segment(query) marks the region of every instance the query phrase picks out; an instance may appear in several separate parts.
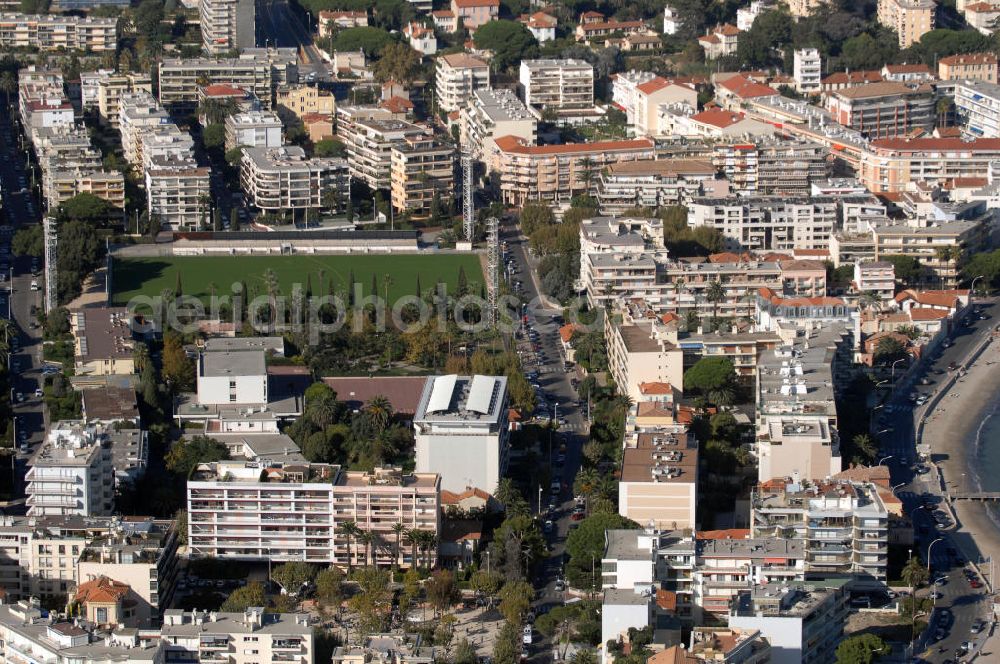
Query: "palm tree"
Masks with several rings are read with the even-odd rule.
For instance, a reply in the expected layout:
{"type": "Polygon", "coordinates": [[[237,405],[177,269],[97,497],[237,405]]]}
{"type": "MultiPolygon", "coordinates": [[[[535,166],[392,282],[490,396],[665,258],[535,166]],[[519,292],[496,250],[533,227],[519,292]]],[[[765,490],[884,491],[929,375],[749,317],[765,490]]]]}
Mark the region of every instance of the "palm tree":
{"type": "Polygon", "coordinates": [[[348,570],[350,571],[353,567],[353,554],[352,539],[361,531],[354,520],[348,520],[338,525],[335,530],[335,533],[345,537],[347,541],[348,570]]]}
{"type": "Polygon", "coordinates": [[[405,525],[401,522],[396,522],[390,527],[395,536],[393,564],[393,570],[398,569],[400,554],[402,537],[406,531],[405,525]]]}
{"type": "Polygon", "coordinates": [[[706,289],[705,296],[706,300],[713,304],[713,319],[718,319],[718,303],[724,300],[726,296],[726,292],[720,281],[714,280],[710,281],[706,289]]]}
{"type": "Polygon", "coordinates": [[[420,539],[421,551],[423,552],[425,561],[425,568],[429,570],[431,567],[431,563],[432,557],[431,552],[437,544],[437,535],[432,531],[420,530],[420,539]]]}
{"type": "Polygon", "coordinates": [[[924,583],[928,580],[929,576],[926,568],[917,557],[911,557],[901,572],[901,579],[912,589],[924,583]]]}
{"type": "Polygon", "coordinates": [[[13,94],[17,91],[17,82],[12,72],[10,71],[4,71],[0,76],[0,89],[4,94],[8,106],[8,110],[11,110],[13,106],[12,99],[13,94]]]}
{"type": "Polygon", "coordinates": [[[383,395],[374,395],[368,402],[365,408],[365,412],[373,432],[376,437],[382,434],[388,426],[390,420],[394,412],[391,404],[387,397],[383,395]]]}
{"type": "Polygon", "coordinates": [[[271,324],[275,326],[278,322],[277,301],[277,297],[280,293],[280,287],[277,276],[272,269],[269,268],[264,271],[263,277],[267,291],[269,302],[269,306],[272,316],[271,324]]]}
{"type": "Polygon", "coordinates": [[[852,443],[856,452],[866,463],[870,463],[876,457],[878,452],[876,444],[868,434],[861,433],[856,435],[852,438],[852,443]]]}
{"type": "Polygon", "coordinates": [[[405,531],[405,535],[411,546],[411,561],[410,565],[412,569],[418,567],[417,551],[420,531],[414,528],[415,529],[409,529],[405,531]]]}
{"type": "Polygon", "coordinates": [[[359,529],[357,535],[357,539],[364,545],[365,561],[365,565],[366,567],[371,565],[372,551],[375,540],[374,534],[370,531],[359,529]]]}
{"type": "Polygon", "coordinates": [[[148,346],[142,342],[137,342],[134,347],[133,354],[133,359],[136,371],[140,373],[149,365],[150,355],[148,346]]]}

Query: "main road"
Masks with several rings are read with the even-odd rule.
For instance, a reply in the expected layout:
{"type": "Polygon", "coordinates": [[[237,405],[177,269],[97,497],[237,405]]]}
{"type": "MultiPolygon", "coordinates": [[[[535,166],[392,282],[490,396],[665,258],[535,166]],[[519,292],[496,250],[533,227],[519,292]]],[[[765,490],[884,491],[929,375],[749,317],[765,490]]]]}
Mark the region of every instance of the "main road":
{"type": "Polygon", "coordinates": [[[301,15],[290,6],[289,0],[258,0],[256,7],[257,30],[259,38],[266,46],[289,47],[298,49],[300,78],[309,82],[329,80],[330,71],[318,48],[314,43],[310,26],[304,24],[301,15]]]}
{"type": "Polygon", "coordinates": [[[922,370],[894,392],[876,411],[875,425],[880,436],[881,463],[889,467],[895,491],[914,523],[914,553],[930,564],[934,576],[943,582],[935,587],[940,596],[931,626],[918,643],[915,652],[919,653],[929,646],[923,657],[927,662],[943,662],[955,656],[964,642],[977,640],[977,635],[972,632],[972,625],[989,614],[988,598],[983,589],[972,588],[967,578],[968,542],[956,525],[937,478],[936,469],[930,464],[918,461],[916,427],[935,405],[935,397],[949,381],[951,367],[957,367],[992,333],[1000,307],[993,301],[976,301],[976,305],[982,309],[985,321],[974,315],[968,317],[968,322],[959,324],[948,341],[931,356],[922,370]],[[938,632],[945,634],[943,639],[934,638],[938,632]],[[928,402],[918,406],[913,399],[928,402]]]}
{"type": "MultiPolygon", "coordinates": [[[[23,477],[24,463],[43,437],[45,429],[43,400],[34,396],[35,390],[41,387],[42,345],[41,330],[36,327],[33,307],[41,307],[41,290],[33,291],[31,285],[35,278],[32,274],[32,257],[13,258],[9,255],[10,237],[19,229],[40,223],[40,206],[29,170],[19,126],[11,113],[0,124],[0,187],[3,193],[4,228],[0,245],[0,262],[9,266],[7,281],[0,283],[0,315],[15,320],[17,330],[15,338],[11,340],[11,396],[14,402],[16,438],[15,445],[23,444],[28,453],[17,452],[17,482],[23,477]],[[18,403],[19,393],[24,400],[18,403]]],[[[41,256],[37,263],[41,268],[41,256]]]]}

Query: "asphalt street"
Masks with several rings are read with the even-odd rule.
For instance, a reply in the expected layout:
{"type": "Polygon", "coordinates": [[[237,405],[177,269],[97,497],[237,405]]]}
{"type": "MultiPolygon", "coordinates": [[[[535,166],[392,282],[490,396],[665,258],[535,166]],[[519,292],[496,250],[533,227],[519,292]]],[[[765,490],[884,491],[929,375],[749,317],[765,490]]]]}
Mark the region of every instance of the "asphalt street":
{"type": "MultiPolygon", "coordinates": [[[[500,238],[507,243],[509,255],[516,266],[510,280],[521,282],[522,296],[529,304],[526,314],[528,318],[527,328],[537,330],[539,354],[545,358],[540,364],[532,364],[530,360],[524,360],[526,369],[533,368],[538,372],[537,382],[545,396],[550,415],[566,421],[552,442],[553,476],[561,481],[562,488],[554,493],[551,486],[541,486],[541,495],[534,495],[533,508],[540,507],[545,519],[553,522],[551,532],[546,534],[549,552],[535,579],[536,595],[535,607],[544,610],[567,599],[566,591],[556,591],[557,580],[563,579],[563,562],[566,538],[574,522],[571,517],[575,502],[572,490],[574,480],[581,464],[582,448],[587,439],[588,426],[583,409],[576,406],[577,395],[570,382],[575,374],[564,371],[562,346],[559,336],[559,323],[552,318],[561,315],[563,310],[544,306],[540,300],[527,253],[527,242],[515,226],[504,226],[500,238]],[[565,444],[564,461],[559,465],[560,444],[565,444]]],[[[547,657],[551,644],[536,633],[529,653],[547,657]]]]}
{"type": "Polygon", "coordinates": [[[973,625],[988,614],[990,607],[983,589],[971,587],[965,562],[977,550],[968,537],[955,528],[953,516],[944,501],[933,468],[918,459],[915,447],[915,427],[934,402],[916,406],[915,399],[930,398],[947,380],[950,366],[959,365],[991,332],[996,324],[1000,306],[990,301],[976,301],[986,319],[971,316],[967,325],[959,325],[946,346],[938,348],[910,387],[901,386],[875,410],[875,426],[880,439],[881,463],[889,466],[895,491],[914,523],[914,553],[927,563],[929,552],[932,577],[943,579],[934,589],[940,594],[935,603],[936,608],[930,626],[915,650],[919,654],[925,646],[931,648],[921,661],[942,662],[955,659],[966,642],[976,643],[984,633],[973,633],[973,625]]]}
{"type": "MultiPolygon", "coordinates": [[[[34,396],[35,390],[41,387],[42,345],[41,330],[35,328],[32,306],[40,307],[42,303],[42,290],[31,291],[31,282],[36,279],[31,273],[32,259],[28,257],[14,258],[4,252],[0,257],[0,264],[6,264],[13,269],[13,281],[6,280],[0,283],[0,315],[13,317],[19,328],[16,339],[12,341],[12,397],[15,403],[16,435],[19,446],[34,451],[43,438],[45,427],[43,401],[34,396]]],[[[7,238],[20,228],[40,223],[40,204],[29,172],[26,167],[26,155],[21,146],[20,130],[14,118],[9,115],[0,124],[0,185],[3,193],[4,221],[5,231],[0,246],[6,249],[9,245],[7,238]]],[[[24,464],[31,453],[17,452],[18,478],[23,478],[24,464]]],[[[37,281],[40,286],[42,282],[40,274],[37,281]]]]}
{"type": "Polygon", "coordinates": [[[324,81],[329,79],[330,71],[312,39],[312,32],[299,15],[289,6],[289,0],[260,0],[257,5],[257,25],[259,42],[269,46],[298,48],[299,52],[299,67],[300,81],[324,81]]]}

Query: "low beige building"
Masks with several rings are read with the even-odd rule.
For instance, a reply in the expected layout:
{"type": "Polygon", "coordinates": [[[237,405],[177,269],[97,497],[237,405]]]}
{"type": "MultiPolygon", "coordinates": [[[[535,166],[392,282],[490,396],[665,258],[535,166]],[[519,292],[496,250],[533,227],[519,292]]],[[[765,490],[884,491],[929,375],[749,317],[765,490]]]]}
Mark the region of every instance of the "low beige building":
{"type": "Polygon", "coordinates": [[[332,93],[321,91],[318,87],[309,85],[296,85],[279,87],[276,94],[276,108],[279,114],[286,123],[294,119],[300,119],[307,114],[318,113],[333,115],[336,110],[335,98],[332,93]]]}
{"type": "Polygon", "coordinates": [[[651,526],[658,530],[695,529],[698,464],[698,445],[683,426],[662,427],[655,431],[640,432],[626,436],[623,453],[621,476],[619,484],[619,514],[645,526],[651,526]]]}
{"type": "Polygon", "coordinates": [[[125,307],[119,308],[85,308],[71,313],[70,320],[75,348],[75,372],[76,376],[130,375],[135,373],[133,332],[131,327],[132,315],[125,307]]]}
{"type": "Polygon", "coordinates": [[[935,21],[936,5],[934,0],[879,0],[877,7],[877,17],[879,23],[895,31],[898,37],[899,47],[904,49],[909,47],[920,40],[922,36],[935,28],[935,21]]]}
{"type": "Polygon", "coordinates": [[[630,325],[617,325],[608,316],[605,328],[607,342],[609,370],[620,393],[627,395],[635,401],[642,400],[641,383],[667,383],[679,389],[683,386],[684,359],[682,349],[664,338],[660,338],[654,325],[641,322],[630,325]]]}

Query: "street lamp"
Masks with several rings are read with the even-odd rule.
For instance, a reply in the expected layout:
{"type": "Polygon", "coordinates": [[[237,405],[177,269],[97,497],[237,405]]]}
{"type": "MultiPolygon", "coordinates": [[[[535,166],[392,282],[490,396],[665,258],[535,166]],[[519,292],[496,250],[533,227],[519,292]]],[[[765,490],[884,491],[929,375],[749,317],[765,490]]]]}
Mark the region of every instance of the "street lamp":
{"type": "Polygon", "coordinates": [[[906,485],[906,482],[901,482],[891,488],[891,491],[894,495],[898,488],[903,486],[906,485]]]}
{"type": "Polygon", "coordinates": [[[891,381],[894,385],[895,384],[894,377],[894,372],[896,364],[898,363],[906,360],[905,356],[904,358],[900,358],[894,361],[891,366],[891,381]]]}
{"type": "Polygon", "coordinates": [[[972,281],[970,285],[970,303],[975,294],[974,290],[976,281],[982,278],[985,275],[977,275],[972,281]]]}
{"type": "Polygon", "coordinates": [[[944,537],[939,537],[931,542],[928,546],[927,555],[927,571],[929,575],[931,571],[931,551],[933,546],[937,543],[944,540],[944,537]]]}
{"type": "Polygon", "coordinates": [[[894,455],[888,455],[880,460],[877,466],[881,467],[884,462],[890,459],[894,458],[894,455]]]}

